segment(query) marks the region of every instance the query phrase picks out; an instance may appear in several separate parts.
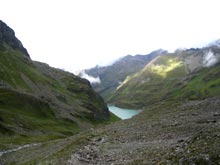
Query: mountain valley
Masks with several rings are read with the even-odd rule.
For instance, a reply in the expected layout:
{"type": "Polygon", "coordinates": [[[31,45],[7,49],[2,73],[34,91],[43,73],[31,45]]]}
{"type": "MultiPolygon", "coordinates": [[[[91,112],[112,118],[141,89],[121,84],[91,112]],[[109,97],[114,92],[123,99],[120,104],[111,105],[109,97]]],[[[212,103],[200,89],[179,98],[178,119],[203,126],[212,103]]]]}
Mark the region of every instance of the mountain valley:
{"type": "Polygon", "coordinates": [[[110,114],[106,105],[103,100],[98,94],[94,92],[89,82],[72,74],[59,69],[53,68],[46,64],[34,61],[32,61],[27,51],[16,37],[14,31],[3,22],[0,21],[0,63],[1,67],[0,72],[0,140],[0,149],[8,148],[8,144],[14,143],[19,145],[25,143],[33,141],[42,141],[50,139],[63,138],[77,133],[82,130],[89,129],[96,123],[108,121],[110,118],[110,114]]]}
{"type": "Polygon", "coordinates": [[[193,164],[197,165],[204,164],[220,164],[220,55],[220,47],[218,43],[202,48],[178,50],[172,53],[160,49],[147,55],[125,56],[109,66],[86,69],[85,73],[93,77],[101,79],[99,83],[90,84],[88,80],[79,77],[71,73],[51,67],[44,63],[33,61],[27,51],[16,37],[14,31],[0,20],[0,146],[0,164],[41,164],[104,165],[119,165],[124,164],[129,165],[162,164],[193,164]],[[121,120],[108,111],[107,104],[111,104],[119,107],[141,109],[141,113],[129,119],[121,120]]]}

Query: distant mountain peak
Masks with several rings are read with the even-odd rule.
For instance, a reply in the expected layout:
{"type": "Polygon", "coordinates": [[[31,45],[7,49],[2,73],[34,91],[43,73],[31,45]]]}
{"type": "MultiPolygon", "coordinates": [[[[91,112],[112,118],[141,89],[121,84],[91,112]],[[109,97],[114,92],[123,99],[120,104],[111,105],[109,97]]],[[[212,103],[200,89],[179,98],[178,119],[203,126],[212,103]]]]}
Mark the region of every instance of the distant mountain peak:
{"type": "Polygon", "coordinates": [[[7,24],[0,20],[0,49],[3,50],[7,50],[7,47],[11,47],[13,49],[18,50],[25,54],[29,59],[30,57],[27,51],[23,46],[21,42],[15,35],[15,34],[14,30],[10,28],[7,24]]]}

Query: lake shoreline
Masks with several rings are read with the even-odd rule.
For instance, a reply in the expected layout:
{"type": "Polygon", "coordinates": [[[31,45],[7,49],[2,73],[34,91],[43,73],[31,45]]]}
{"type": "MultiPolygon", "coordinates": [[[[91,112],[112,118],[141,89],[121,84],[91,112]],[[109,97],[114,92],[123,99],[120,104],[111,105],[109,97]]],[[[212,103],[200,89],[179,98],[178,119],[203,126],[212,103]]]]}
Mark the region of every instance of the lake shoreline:
{"type": "Polygon", "coordinates": [[[143,111],[141,110],[130,109],[120,108],[113,105],[108,105],[109,111],[111,112],[123,120],[131,118],[136,115],[140,113],[141,112],[143,111]]]}

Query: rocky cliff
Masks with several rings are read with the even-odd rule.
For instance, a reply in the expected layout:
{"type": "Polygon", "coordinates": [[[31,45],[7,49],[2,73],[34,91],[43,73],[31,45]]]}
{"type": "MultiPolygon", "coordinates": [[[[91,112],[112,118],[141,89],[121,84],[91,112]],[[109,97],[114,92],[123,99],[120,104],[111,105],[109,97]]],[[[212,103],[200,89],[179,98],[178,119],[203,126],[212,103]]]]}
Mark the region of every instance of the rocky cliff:
{"type": "Polygon", "coordinates": [[[19,50],[20,51],[28,57],[29,57],[29,55],[27,51],[23,46],[20,40],[15,37],[15,32],[6,24],[2,21],[0,19],[0,50],[4,50],[2,51],[9,49],[19,50]]]}

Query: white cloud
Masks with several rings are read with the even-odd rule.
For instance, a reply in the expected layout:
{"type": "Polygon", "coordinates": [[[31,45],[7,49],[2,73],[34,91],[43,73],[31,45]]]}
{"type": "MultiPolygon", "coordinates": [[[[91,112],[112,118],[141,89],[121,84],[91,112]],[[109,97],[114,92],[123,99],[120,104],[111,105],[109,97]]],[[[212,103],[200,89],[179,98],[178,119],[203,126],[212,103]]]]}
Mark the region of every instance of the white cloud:
{"type": "Polygon", "coordinates": [[[212,51],[209,51],[208,53],[204,55],[203,64],[205,67],[210,67],[217,63],[218,61],[217,57],[216,57],[212,51]]]}
{"type": "Polygon", "coordinates": [[[82,71],[80,74],[80,77],[83,78],[88,79],[86,80],[90,81],[91,84],[97,84],[101,83],[101,81],[99,77],[95,77],[91,76],[86,73],[84,72],[86,71],[82,71]]]}

